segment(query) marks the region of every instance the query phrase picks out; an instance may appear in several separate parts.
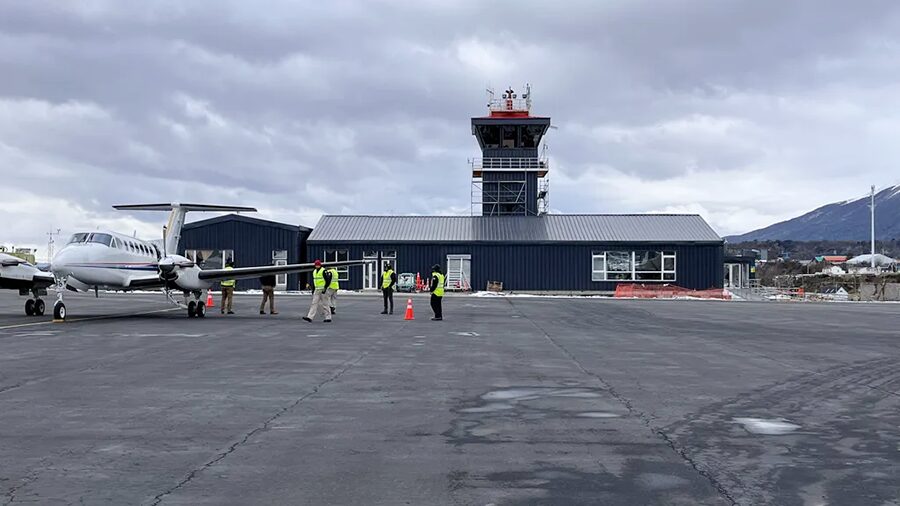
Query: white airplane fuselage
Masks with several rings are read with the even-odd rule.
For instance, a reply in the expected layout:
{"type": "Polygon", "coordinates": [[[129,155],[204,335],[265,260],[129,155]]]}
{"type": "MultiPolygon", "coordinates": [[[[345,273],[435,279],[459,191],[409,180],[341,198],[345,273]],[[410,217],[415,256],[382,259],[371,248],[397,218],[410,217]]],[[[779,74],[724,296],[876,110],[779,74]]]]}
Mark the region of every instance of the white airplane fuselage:
{"type": "Polygon", "coordinates": [[[207,289],[212,284],[198,279],[197,273],[201,270],[188,259],[180,255],[170,255],[160,258],[161,254],[156,243],[145,241],[108,231],[97,231],[75,234],[70,242],[54,256],[50,268],[57,279],[66,279],[69,286],[83,291],[94,288],[117,290],[133,290],[132,280],[160,273],[160,266],[169,263],[179,264],[178,274],[170,279],[170,286],[189,291],[207,289]]]}

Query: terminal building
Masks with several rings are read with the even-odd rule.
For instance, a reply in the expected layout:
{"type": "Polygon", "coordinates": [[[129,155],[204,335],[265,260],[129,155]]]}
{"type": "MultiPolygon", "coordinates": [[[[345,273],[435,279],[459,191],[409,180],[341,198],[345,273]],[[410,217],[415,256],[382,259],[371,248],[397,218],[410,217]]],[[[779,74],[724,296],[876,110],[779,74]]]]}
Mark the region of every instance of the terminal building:
{"type": "Polygon", "coordinates": [[[469,161],[472,183],[470,216],[323,216],[307,240],[307,257],[330,261],[361,257],[375,261],[362,268],[346,268],[340,271],[340,279],[348,289],[377,289],[383,267],[389,263],[396,271],[428,275],[432,264],[442,264],[450,290],[484,290],[488,282],[501,282],[506,290],[549,291],[611,291],[622,282],[673,284],[694,290],[723,287],[724,242],[699,215],[636,214],[622,215],[596,214],[549,214],[549,161],[541,152],[541,141],[550,126],[550,117],[532,116],[530,87],[520,97],[511,88],[489,102],[489,116],[471,118],[471,128],[483,155],[469,161]]]}
{"type": "MultiPolygon", "coordinates": [[[[520,96],[510,88],[498,97],[491,96],[487,116],[471,118],[471,129],[482,155],[468,161],[468,171],[471,178],[471,211],[469,216],[366,216],[324,215],[314,229],[238,215],[228,215],[186,224],[183,230],[181,252],[206,267],[221,268],[232,257],[238,266],[357,259],[374,260],[364,266],[339,269],[340,280],[344,289],[365,290],[379,288],[383,267],[389,263],[396,272],[429,275],[432,264],[443,266],[449,290],[484,290],[489,282],[501,282],[505,290],[563,292],[612,291],[621,283],[672,284],[691,289],[722,288],[725,278],[724,242],[699,215],[669,214],[557,214],[549,212],[549,164],[541,143],[551,124],[550,117],[532,116],[530,87],[520,96]]],[[[297,290],[308,286],[304,275],[291,275],[279,277],[279,289],[297,290]]],[[[239,280],[238,289],[259,288],[259,280],[239,280]]]]}

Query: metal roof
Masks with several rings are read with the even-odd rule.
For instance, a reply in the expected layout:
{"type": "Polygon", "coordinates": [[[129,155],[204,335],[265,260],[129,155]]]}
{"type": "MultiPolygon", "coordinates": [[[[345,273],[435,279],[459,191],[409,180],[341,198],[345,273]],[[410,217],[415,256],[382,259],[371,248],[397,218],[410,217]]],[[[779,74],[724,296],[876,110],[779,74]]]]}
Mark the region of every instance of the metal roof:
{"type": "Polygon", "coordinates": [[[324,215],[309,236],[308,242],[345,243],[417,243],[481,242],[510,244],[575,242],[582,243],[649,242],[673,243],[684,242],[722,242],[722,238],[698,215],[650,214],[625,214],[621,215],[547,215],[539,217],[517,216],[366,216],[324,215]]]}
{"type": "Polygon", "coordinates": [[[192,222],[185,223],[183,229],[188,230],[205,226],[232,221],[237,221],[264,226],[280,228],[292,231],[310,232],[313,229],[299,225],[292,225],[258,218],[249,216],[234,214],[227,214],[192,222]]]}

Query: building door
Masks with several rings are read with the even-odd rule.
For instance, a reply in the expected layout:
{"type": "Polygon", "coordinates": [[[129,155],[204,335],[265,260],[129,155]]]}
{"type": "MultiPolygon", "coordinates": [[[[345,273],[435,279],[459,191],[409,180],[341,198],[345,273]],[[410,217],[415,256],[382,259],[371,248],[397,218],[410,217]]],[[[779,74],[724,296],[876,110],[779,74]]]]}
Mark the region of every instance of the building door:
{"type": "Polygon", "coordinates": [[[378,255],[377,251],[363,251],[363,260],[372,260],[373,262],[363,264],[363,289],[371,290],[380,288],[379,277],[378,255]]]}
{"type": "MultiPolygon", "coordinates": [[[[273,264],[277,266],[282,266],[287,265],[288,256],[286,250],[275,250],[272,252],[273,264]]],[[[276,277],[276,290],[287,290],[287,281],[288,277],[287,274],[278,274],[276,277]]]]}
{"type": "Polygon", "coordinates": [[[399,274],[398,270],[397,261],[397,254],[396,250],[388,250],[386,251],[381,251],[381,261],[379,267],[379,280],[381,275],[384,271],[385,265],[389,265],[395,272],[399,274]]]}
{"type": "Polygon", "coordinates": [[[451,290],[471,291],[471,255],[465,254],[447,255],[447,264],[446,287],[451,290]]]}
{"type": "Polygon", "coordinates": [[[745,272],[744,264],[730,263],[725,265],[724,280],[724,284],[726,288],[742,288],[747,285],[749,276],[745,272]]]}

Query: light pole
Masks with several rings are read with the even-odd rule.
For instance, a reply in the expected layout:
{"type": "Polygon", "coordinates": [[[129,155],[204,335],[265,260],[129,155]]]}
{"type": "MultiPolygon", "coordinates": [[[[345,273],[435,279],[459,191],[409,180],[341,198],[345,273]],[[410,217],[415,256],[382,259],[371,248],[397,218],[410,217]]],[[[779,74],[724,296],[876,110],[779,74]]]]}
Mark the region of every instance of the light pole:
{"type": "Polygon", "coordinates": [[[870,262],[873,273],[875,270],[875,185],[871,185],[870,201],[871,223],[871,241],[870,262]]]}

